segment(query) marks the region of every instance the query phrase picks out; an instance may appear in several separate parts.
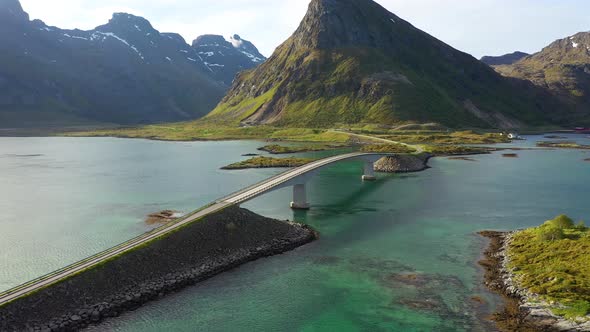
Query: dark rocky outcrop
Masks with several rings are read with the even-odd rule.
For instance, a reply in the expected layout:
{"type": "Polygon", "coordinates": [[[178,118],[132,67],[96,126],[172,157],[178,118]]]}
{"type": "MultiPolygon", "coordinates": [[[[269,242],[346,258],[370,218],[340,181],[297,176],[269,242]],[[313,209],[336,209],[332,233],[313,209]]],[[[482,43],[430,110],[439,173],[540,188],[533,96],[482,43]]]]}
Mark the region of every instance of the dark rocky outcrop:
{"type": "Polygon", "coordinates": [[[418,155],[410,154],[397,154],[399,155],[385,157],[376,162],[374,166],[375,171],[379,172],[390,173],[404,173],[417,172],[422,171],[428,168],[428,161],[432,156],[428,154],[422,154],[418,155]]]}
{"type": "Polygon", "coordinates": [[[155,300],[168,293],[176,291],[252,260],[285,252],[312,241],[316,238],[315,232],[306,226],[270,219],[236,207],[231,207],[191,224],[165,237],[83,273],[0,308],[0,331],[75,331],[106,318],[116,316],[123,312],[135,309],[147,302],[155,300]]]}

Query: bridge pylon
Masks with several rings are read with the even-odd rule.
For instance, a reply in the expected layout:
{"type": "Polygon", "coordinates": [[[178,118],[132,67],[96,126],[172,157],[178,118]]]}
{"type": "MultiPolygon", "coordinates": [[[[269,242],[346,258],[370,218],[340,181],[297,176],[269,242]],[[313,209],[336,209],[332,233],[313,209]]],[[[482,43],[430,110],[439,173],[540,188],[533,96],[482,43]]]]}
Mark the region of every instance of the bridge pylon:
{"type": "Polygon", "coordinates": [[[293,200],[290,205],[292,209],[299,210],[306,210],[310,209],[310,205],[307,200],[306,184],[297,184],[293,186],[293,200]]]}
{"type": "Polygon", "coordinates": [[[362,177],[362,180],[365,181],[375,181],[376,179],[374,168],[374,162],[366,161],[364,165],[364,173],[362,177]]]}

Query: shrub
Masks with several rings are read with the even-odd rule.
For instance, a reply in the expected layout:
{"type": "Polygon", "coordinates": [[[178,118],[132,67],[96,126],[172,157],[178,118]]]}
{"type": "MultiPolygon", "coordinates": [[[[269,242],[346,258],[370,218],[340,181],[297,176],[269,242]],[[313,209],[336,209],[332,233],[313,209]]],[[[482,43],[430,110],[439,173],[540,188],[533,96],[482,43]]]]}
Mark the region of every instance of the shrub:
{"type": "Polygon", "coordinates": [[[574,222],[572,219],[565,215],[560,215],[554,219],[547,222],[547,224],[554,226],[562,230],[567,229],[573,229],[575,225],[574,226],[574,222]]]}
{"type": "Polygon", "coordinates": [[[560,240],[565,238],[565,234],[563,230],[563,229],[560,228],[553,225],[547,224],[546,224],[542,226],[537,230],[537,235],[540,240],[545,241],[553,241],[560,240]]]}
{"type": "Polygon", "coordinates": [[[580,221],[579,223],[578,221],[578,225],[577,223],[575,227],[576,230],[584,232],[585,231],[588,229],[585,225],[586,224],[582,221],[580,221]]]}

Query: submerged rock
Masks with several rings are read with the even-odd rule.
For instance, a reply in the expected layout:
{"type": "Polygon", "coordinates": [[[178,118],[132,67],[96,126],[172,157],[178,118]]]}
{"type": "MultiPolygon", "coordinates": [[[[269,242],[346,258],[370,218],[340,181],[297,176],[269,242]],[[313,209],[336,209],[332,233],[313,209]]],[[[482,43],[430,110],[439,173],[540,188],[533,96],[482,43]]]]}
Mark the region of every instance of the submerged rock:
{"type": "Polygon", "coordinates": [[[182,216],[182,213],[178,212],[179,211],[168,210],[164,210],[157,213],[154,213],[147,216],[146,223],[149,224],[166,223],[171,221],[182,216]]]}

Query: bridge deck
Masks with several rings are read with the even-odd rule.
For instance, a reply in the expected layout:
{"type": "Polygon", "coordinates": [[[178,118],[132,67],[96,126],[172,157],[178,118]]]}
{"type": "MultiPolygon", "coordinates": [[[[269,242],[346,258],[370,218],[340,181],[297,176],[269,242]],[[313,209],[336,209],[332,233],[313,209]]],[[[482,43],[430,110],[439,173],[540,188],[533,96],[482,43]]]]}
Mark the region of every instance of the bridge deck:
{"type": "Polygon", "coordinates": [[[345,160],[352,160],[364,157],[382,157],[388,154],[370,153],[349,153],[349,154],[334,156],[323,159],[292,169],[232,194],[179,219],[177,222],[171,223],[139,236],[126,242],[63,268],[1,293],[0,294],[0,306],[6,304],[19,298],[64,280],[83,271],[91,268],[124,253],[135,249],[151,241],[163,236],[199,219],[233,205],[238,205],[261,195],[303,175],[334,163],[345,160]]]}

